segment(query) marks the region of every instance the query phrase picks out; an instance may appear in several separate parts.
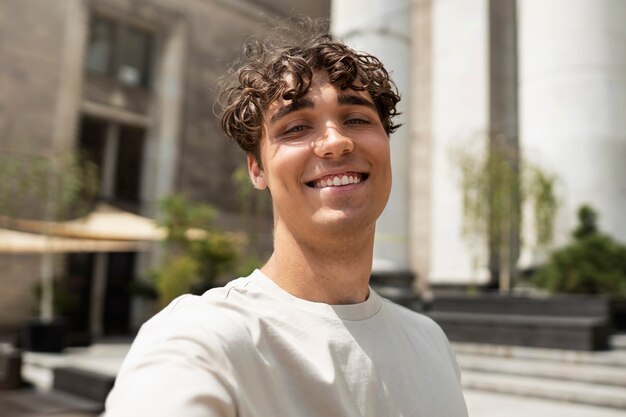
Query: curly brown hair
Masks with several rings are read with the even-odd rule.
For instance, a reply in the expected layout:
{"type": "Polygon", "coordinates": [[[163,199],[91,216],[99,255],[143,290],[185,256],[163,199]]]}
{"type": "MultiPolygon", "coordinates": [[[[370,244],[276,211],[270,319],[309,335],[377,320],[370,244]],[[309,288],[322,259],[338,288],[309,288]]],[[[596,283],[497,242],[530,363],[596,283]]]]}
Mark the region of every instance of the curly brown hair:
{"type": "Polygon", "coordinates": [[[281,97],[286,100],[303,97],[307,93],[315,73],[322,71],[328,73],[330,82],[342,89],[352,89],[358,91],[367,91],[373,100],[384,129],[388,135],[400,126],[392,121],[398,113],[396,106],[400,99],[397,89],[383,65],[377,58],[368,54],[357,52],[326,33],[297,43],[276,45],[269,42],[254,42],[246,45],[244,56],[247,62],[227,79],[222,88],[218,101],[222,108],[221,117],[221,127],[228,137],[236,141],[243,150],[254,155],[260,163],[259,146],[262,133],[263,113],[273,101],[281,97]]]}

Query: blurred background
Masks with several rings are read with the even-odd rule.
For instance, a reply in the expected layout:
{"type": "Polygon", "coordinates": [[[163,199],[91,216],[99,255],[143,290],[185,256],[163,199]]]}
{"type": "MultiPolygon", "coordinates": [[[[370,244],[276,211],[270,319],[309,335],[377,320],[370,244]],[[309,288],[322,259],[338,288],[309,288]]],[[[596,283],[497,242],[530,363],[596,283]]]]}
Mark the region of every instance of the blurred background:
{"type": "MultiPolygon", "coordinates": [[[[601,0],[0,0],[0,340],[27,351],[22,359],[34,384],[47,368],[42,385],[52,389],[52,370],[64,361],[61,354],[100,346],[103,341],[121,341],[116,359],[143,322],[180,293],[197,293],[253,271],[271,252],[271,202],[268,195],[251,189],[241,151],[221,133],[215,105],[220,81],[242,54],[244,42],[280,26],[298,31],[298,16],[325,19],[332,33],[357,49],[372,53],[384,62],[402,95],[400,128],[391,138],[394,184],[389,204],[377,226],[372,284],[385,296],[436,319],[455,344],[468,389],[570,401],[626,412],[626,361],[623,334],[626,323],[626,0],[601,0]]],[[[0,377],[8,381],[9,353],[0,356],[0,377]]],[[[572,415],[614,415],[579,407],[572,415]]],[[[114,375],[117,359],[101,372],[114,375]]],[[[492,404],[476,396],[470,405],[492,404]]],[[[109,363],[98,355],[94,363],[109,363]]]]}

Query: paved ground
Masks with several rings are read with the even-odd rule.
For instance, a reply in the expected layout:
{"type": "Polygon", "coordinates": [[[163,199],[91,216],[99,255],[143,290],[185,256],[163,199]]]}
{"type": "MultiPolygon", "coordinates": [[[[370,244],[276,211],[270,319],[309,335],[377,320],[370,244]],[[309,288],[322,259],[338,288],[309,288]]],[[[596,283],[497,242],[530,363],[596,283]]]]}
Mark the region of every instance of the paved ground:
{"type": "MultiPolygon", "coordinates": [[[[626,413],[622,410],[595,407],[577,404],[560,402],[467,390],[465,394],[470,417],[626,417],[626,413]]],[[[85,349],[69,349],[63,354],[45,354],[25,353],[23,374],[24,378],[45,390],[51,386],[51,375],[48,370],[52,367],[63,365],[75,365],[115,375],[128,349],[128,343],[124,341],[109,341],[105,343],[97,344],[85,349]]]]}
{"type": "Polygon", "coordinates": [[[626,412],[622,410],[589,406],[585,405],[519,397],[515,396],[466,390],[465,395],[470,417],[626,417],[626,412]]]}

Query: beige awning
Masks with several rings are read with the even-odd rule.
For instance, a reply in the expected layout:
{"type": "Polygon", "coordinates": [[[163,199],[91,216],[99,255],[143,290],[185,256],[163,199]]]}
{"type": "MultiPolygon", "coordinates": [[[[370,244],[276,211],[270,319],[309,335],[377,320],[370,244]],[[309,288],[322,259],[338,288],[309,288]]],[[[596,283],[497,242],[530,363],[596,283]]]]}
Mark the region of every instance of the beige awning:
{"type": "MultiPolygon", "coordinates": [[[[93,211],[83,218],[64,222],[48,222],[37,220],[11,218],[0,215],[0,252],[21,253],[42,253],[47,251],[56,252],[104,252],[145,250],[148,246],[148,242],[160,241],[166,238],[166,230],[158,226],[155,220],[122,210],[106,204],[100,203],[93,211]]],[[[186,233],[190,239],[201,238],[206,235],[205,231],[197,229],[191,229],[186,233]]]]}
{"type": "Polygon", "coordinates": [[[23,254],[58,253],[89,252],[131,252],[147,250],[148,246],[147,242],[133,241],[122,241],[95,239],[81,239],[50,236],[4,229],[0,229],[0,253],[23,254]]]}
{"type": "Polygon", "coordinates": [[[83,218],[64,222],[46,222],[38,220],[18,219],[4,217],[0,218],[0,224],[10,225],[11,229],[32,233],[62,237],[86,239],[136,241],[162,241],[166,236],[165,230],[157,225],[153,219],[137,215],[106,204],[99,204],[93,211],[83,218]]]}

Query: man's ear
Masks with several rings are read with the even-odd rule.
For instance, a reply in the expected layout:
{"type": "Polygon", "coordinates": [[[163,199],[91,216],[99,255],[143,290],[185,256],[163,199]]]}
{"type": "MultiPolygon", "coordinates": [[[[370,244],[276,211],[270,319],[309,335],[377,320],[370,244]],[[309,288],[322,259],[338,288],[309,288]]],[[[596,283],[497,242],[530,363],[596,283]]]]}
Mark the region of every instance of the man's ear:
{"type": "Polygon", "coordinates": [[[248,171],[251,181],[255,188],[260,190],[264,190],[268,187],[264,176],[264,172],[259,163],[257,159],[252,153],[248,153],[247,158],[247,163],[248,171]]]}

